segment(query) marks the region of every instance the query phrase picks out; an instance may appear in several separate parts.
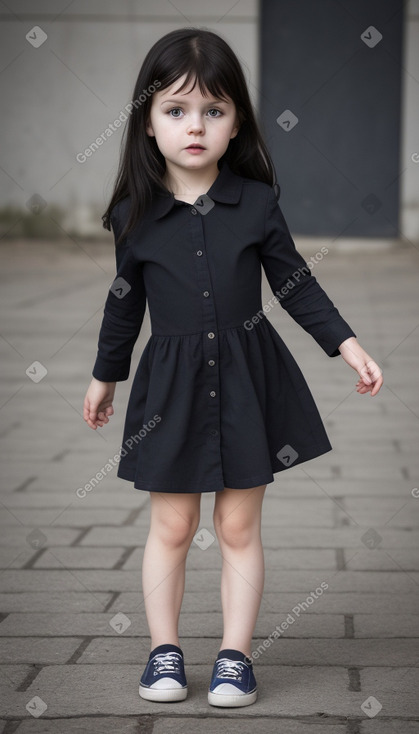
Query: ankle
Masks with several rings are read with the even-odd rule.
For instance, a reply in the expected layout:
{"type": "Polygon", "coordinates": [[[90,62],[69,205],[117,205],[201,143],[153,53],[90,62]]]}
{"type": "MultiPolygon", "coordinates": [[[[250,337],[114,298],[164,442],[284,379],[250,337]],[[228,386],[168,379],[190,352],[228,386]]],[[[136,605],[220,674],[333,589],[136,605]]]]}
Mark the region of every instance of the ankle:
{"type": "Polygon", "coordinates": [[[169,640],[163,640],[155,642],[153,640],[151,643],[150,652],[152,652],[158,647],[169,645],[176,646],[174,647],[181,648],[179,640],[175,641],[169,640]]]}
{"type": "Polygon", "coordinates": [[[234,645],[230,645],[222,643],[218,652],[220,652],[223,650],[235,650],[241,653],[247,657],[248,658],[252,659],[251,650],[246,646],[242,646],[238,647],[234,645]]]}

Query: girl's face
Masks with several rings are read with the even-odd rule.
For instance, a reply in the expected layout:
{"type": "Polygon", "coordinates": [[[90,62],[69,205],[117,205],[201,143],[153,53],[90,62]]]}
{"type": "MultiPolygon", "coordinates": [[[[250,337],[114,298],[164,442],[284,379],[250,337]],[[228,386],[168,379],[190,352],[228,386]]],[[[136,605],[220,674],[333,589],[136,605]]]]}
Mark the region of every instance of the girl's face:
{"type": "Polygon", "coordinates": [[[153,94],[149,120],[146,129],[148,136],[155,136],[157,145],[165,159],[169,172],[180,174],[185,170],[214,171],[218,161],[226,151],[230,139],[237,135],[239,128],[239,122],[235,105],[229,96],[227,102],[215,99],[213,95],[205,97],[201,94],[198,83],[192,91],[184,90],[180,93],[174,93],[181,85],[186,77],[184,75],[169,87],[153,94]],[[203,148],[202,152],[194,153],[187,149],[193,143],[199,143],[203,148]]]}

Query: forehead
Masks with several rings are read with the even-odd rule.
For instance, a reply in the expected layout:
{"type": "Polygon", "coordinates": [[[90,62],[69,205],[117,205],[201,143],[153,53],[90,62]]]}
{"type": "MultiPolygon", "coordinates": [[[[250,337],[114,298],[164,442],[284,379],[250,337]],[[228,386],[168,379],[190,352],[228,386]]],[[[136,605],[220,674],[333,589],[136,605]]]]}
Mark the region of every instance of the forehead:
{"type": "MultiPolygon", "coordinates": [[[[202,99],[218,99],[218,95],[214,95],[206,88],[206,96],[201,91],[197,80],[193,89],[191,88],[195,80],[191,80],[185,88],[181,90],[180,89],[186,78],[186,74],[178,79],[168,87],[162,90],[157,91],[153,96],[158,98],[160,102],[164,101],[166,99],[175,97],[178,99],[182,99],[186,101],[194,101],[202,99]]],[[[229,96],[223,93],[223,100],[232,101],[229,96]]]]}

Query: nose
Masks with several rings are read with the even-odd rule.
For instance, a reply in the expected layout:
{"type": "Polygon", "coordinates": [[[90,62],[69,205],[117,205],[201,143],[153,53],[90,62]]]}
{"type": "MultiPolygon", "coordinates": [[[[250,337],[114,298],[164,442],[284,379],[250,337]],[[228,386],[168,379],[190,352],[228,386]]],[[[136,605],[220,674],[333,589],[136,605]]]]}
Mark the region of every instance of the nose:
{"type": "Polygon", "coordinates": [[[192,133],[196,134],[197,132],[201,132],[204,130],[204,126],[202,118],[198,111],[191,114],[190,119],[188,127],[188,133],[192,133]]]}

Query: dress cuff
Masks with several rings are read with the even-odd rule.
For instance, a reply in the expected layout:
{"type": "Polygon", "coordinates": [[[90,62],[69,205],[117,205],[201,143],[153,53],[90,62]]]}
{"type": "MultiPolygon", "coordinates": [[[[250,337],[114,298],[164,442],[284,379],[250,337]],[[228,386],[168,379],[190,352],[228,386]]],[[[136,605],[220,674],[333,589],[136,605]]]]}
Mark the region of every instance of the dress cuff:
{"type": "Polygon", "coordinates": [[[317,333],[312,335],[315,340],[328,356],[333,357],[339,356],[340,352],[338,348],[342,342],[351,337],[356,337],[356,335],[347,322],[343,319],[339,318],[328,324],[326,328],[317,333]]]}
{"type": "Polygon", "coordinates": [[[124,381],[128,379],[130,370],[130,365],[119,366],[113,363],[106,361],[99,357],[98,357],[92,370],[92,374],[95,379],[105,382],[111,382],[124,381]]]}

